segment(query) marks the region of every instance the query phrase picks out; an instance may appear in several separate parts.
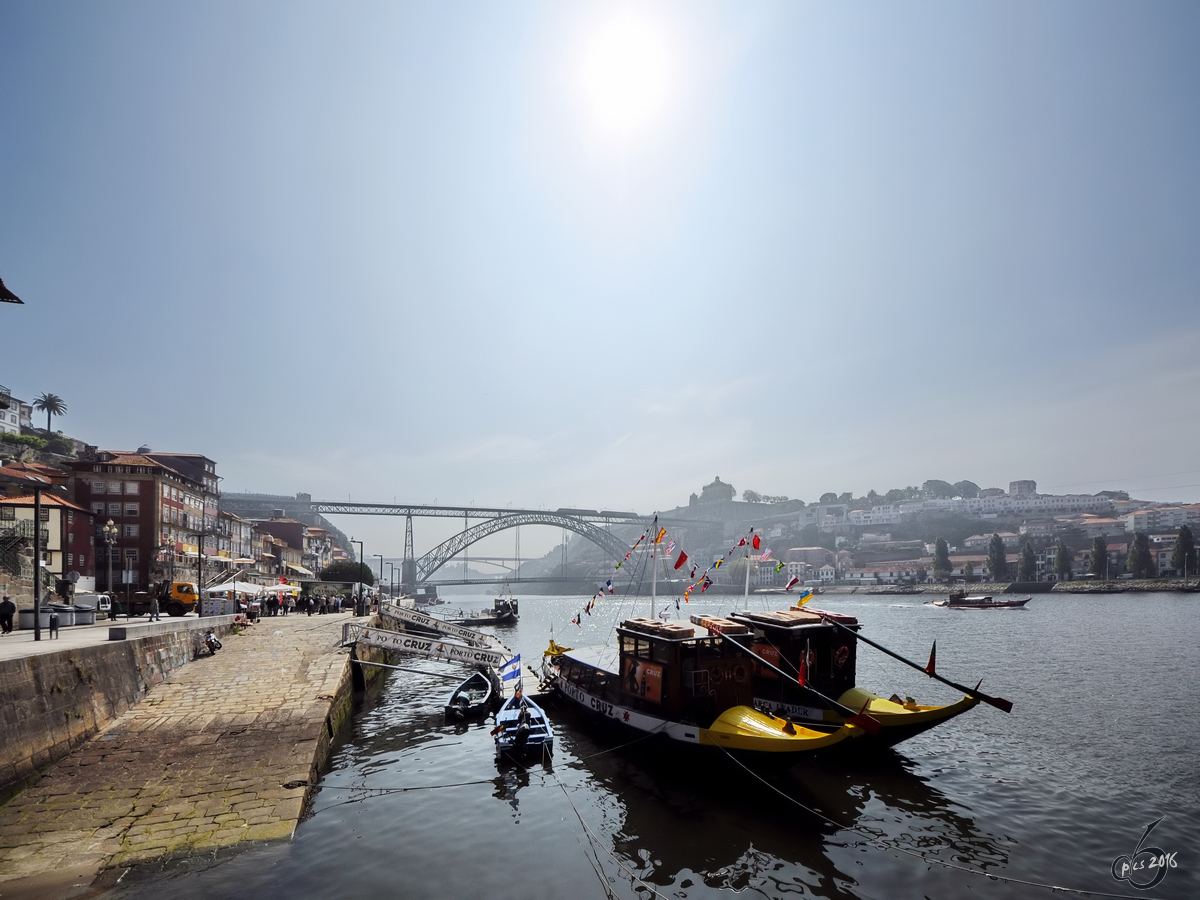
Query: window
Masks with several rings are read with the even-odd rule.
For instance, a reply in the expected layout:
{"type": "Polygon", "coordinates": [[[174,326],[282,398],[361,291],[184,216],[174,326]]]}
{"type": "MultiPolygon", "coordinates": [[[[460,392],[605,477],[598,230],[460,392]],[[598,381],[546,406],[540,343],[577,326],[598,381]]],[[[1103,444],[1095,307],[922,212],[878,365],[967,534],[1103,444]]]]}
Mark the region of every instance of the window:
{"type": "Polygon", "coordinates": [[[78,564],[81,568],[85,566],[85,555],[81,553],[78,557],[78,564]]]}
{"type": "Polygon", "coordinates": [[[105,511],[105,506],[104,502],[93,502],[91,505],[93,515],[99,516],[103,516],[105,511]]]}
{"type": "Polygon", "coordinates": [[[108,516],[120,516],[121,512],[121,505],[118,501],[117,503],[108,503],[108,516]]]}
{"type": "Polygon", "coordinates": [[[140,486],[141,482],[137,481],[127,481],[125,484],[125,493],[128,495],[138,495],[140,491],[140,486]]]}
{"type": "Polygon", "coordinates": [[[92,481],[92,493],[97,494],[103,494],[105,491],[105,485],[103,481],[92,481]]]}
{"type": "Polygon", "coordinates": [[[74,514],[73,510],[67,510],[67,521],[68,525],[74,525],[74,514]]]}
{"type": "Polygon", "coordinates": [[[0,520],[10,521],[15,520],[15,507],[9,506],[0,507],[0,520]]]}
{"type": "Polygon", "coordinates": [[[138,555],[137,549],[127,549],[124,551],[125,559],[128,561],[136,562],[138,555]]]}
{"type": "Polygon", "coordinates": [[[75,539],[75,532],[68,532],[68,544],[70,545],[74,543],[75,539]]]}
{"type": "Polygon", "coordinates": [[[50,517],[49,515],[50,511],[47,507],[41,507],[39,514],[39,520],[42,522],[48,522],[50,517]]]}
{"type": "Polygon", "coordinates": [[[110,481],[107,485],[107,492],[110,494],[117,494],[121,493],[121,483],[118,481],[110,481]]]}
{"type": "Polygon", "coordinates": [[[124,526],[124,536],[127,538],[138,538],[139,526],[134,524],[124,526]]]}
{"type": "Polygon", "coordinates": [[[164,498],[170,498],[170,489],[168,485],[164,483],[162,486],[162,493],[164,498]]]}
{"type": "Polygon", "coordinates": [[[70,567],[74,565],[74,554],[68,553],[67,556],[67,563],[70,567]]]}
{"type": "Polygon", "coordinates": [[[140,513],[140,507],[139,503],[125,503],[125,516],[138,516],[140,513]]]}

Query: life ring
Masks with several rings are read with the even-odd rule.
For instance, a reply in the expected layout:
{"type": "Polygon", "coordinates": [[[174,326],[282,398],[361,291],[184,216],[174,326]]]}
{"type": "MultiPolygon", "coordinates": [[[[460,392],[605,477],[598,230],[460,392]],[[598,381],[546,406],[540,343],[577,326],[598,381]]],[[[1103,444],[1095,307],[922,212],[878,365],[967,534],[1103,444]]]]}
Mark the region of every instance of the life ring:
{"type": "Polygon", "coordinates": [[[714,668],[710,670],[710,678],[714,685],[719,685],[723,683],[725,675],[724,670],[720,668],[714,668]]]}
{"type": "Polygon", "coordinates": [[[834,657],[834,661],[837,666],[841,667],[848,661],[849,655],[849,647],[846,645],[842,645],[836,650],[834,657]]]}
{"type": "Polygon", "coordinates": [[[733,670],[732,675],[734,680],[740,683],[746,681],[747,671],[743,665],[738,664],[733,670]]]}

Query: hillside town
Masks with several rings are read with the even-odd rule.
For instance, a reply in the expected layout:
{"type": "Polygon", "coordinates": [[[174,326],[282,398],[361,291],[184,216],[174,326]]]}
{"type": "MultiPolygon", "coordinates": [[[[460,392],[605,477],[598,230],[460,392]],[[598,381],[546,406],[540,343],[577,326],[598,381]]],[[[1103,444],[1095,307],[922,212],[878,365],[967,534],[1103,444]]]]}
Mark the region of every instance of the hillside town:
{"type": "Polygon", "coordinates": [[[76,592],[114,592],[119,596],[149,594],[180,580],[206,587],[233,581],[265,585],[312,579],[330,563],[349,560],[344,537],[332,525],[301,522],[276,509],[257,519],[221,509],[217,463],[200,453],[160,453],[144,446],[132,451],[102,449],[33,426],[34,405],[12,397],[6,388],[0,389],[0,560],[0,589],[20,605],[33,596],[35,506],[39,507],[42,589],[66,597],[76,592]],[[64,453],[47,448],[52,439],[64,453]]]}
{"type": "MultiPolygon", "coordinates": [[[[330,563],[351,562],[350,543],[334,525],[308,510],[310,495],[222,494],[216,461],[198,452],[158,452],[149,447],[105,450],[51,429],[53,415],[64,415],[67,405],[52,393],[26,403],[0,385],[0,588],[21,604],[33,596],[34,513],[40,517],[41,575],[46,593],[109,592],[128,597],[163,592],[178,580],[209,587],[232,582],[264,585],[315,580],[330,563]],[[46,429],[36,427],[37,414],[46,413],[46,429]]],[[[1196,566],[1193,532],[1200,523],[1200,504],[1164,504],[1131,498],[1123,491],[1060,495],[1039,493],[1034,480],[1014,480],[1004,489],[938,481],[863,497],[829,493],[811,503],[746,490],[738,501],[736,488],[717,477],[681,506],[661,514],[688,522],[693,544],[716,558],[726,537],[752,526],[774,546],[771,565],[759,565],[756,557],[717,572],[716,583],[729,588],[744,584],[746,564],[753,588],[776,588],[786,584],[871,586],[937,583],[1195,578],[1196,566]]],[[[576,579],[598,576],[606,567],[595,546],[577,540],[518,567],[518,576],[569,574],[576,579]]]]}

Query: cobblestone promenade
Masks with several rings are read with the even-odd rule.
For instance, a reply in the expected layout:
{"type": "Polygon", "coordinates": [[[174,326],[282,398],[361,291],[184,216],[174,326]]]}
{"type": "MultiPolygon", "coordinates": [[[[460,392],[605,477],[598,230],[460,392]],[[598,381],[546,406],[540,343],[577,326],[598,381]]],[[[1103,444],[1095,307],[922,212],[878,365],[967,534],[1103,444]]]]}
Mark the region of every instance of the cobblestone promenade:
{"type": "Polygon", "coordinates": [[[213,849],[239,841],[289,837],[303,810],[305,787],[284,787],[285,783],[309,780],[318,746],[329,737],[327,722],[340,682],[348,676],[347,655],[336,647],[344,616],[295,616],[270,618],[240,634],[227,636],[221,652],[194,660],[70,756],[50,768],[36,784],[0,808],[0,897],[6,880],[68,869],[83,873],[144,862],[180,851],[213,849]]]}

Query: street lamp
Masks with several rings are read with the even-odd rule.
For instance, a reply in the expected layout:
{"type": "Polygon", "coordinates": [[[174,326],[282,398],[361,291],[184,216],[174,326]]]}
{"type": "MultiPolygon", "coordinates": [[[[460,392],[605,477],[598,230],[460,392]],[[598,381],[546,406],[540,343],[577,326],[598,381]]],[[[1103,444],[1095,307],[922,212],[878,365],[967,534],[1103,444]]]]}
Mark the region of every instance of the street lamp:
{"type": "Polygon", "coordinates": [[[384,558],[382,554],[372,554],[373,557],[378,557],[380,560],[379,589],[382,593],[383,579],[384,558]]]}
{"type": "Polygon", "coordinates": [[[389,561],[387,564],[389,570],[388,574],[389,590],[389,597],[394,599],[394,591],[393,586],[394,582],[395,568],[393,563],[389,561]]]}
{"type": "Polygon", "coordinates": [[[358,577],[359,590],[355,600],[355,615],[360,616],[364,614],[363,609],[363,602],[361,584],[362,586],[361,578],[363,566],[363,542],[354,540],[352,537],[350,543],[359,545],[359,559],[360,567],[358,577]]]}
{"type": "Polygon", "coordinates": [[[103,540],[106,546],[107,568],[107,588],[110,598],[111,605],[113,592],[112,577],[112,562],[113,548],[116,541],[119,530],[119,526],[114,525],[113,521],[110,518],[102,528],[103,540]]]}

